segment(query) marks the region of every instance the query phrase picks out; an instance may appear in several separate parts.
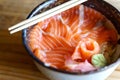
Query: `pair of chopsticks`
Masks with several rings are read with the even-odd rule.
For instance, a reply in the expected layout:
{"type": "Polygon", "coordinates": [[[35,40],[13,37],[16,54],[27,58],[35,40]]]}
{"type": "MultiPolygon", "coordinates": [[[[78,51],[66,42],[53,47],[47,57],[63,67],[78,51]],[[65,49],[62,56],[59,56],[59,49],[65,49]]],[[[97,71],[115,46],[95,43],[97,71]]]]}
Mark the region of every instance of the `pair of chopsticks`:
{"type": "Polygon", "coordinates": [[[77,5],[82,3],[88,0],[71,0],[69,1],[64,3],[58,6],[48,10],[33,17],[29,19],[27,19],[7,29],[11,32],[9,33],[12,34],[19,31],[29,27],[36,24],[37,23],[52,16],[62,12],[77,5]]]}

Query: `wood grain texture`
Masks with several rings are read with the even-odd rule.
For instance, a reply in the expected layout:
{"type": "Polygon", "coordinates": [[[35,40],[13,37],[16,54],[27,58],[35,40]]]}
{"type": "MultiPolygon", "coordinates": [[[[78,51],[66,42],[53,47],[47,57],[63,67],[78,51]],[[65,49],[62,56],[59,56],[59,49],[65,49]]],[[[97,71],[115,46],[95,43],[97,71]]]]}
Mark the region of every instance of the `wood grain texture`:
{"type": "MultiPolygon", "coordinates": [[[[21,32],[16,33],[12,35],[11,36],[7,30],[7,28],[25,19],[32,9],[44,0],[0,0],[0,80],[49,80],[37,69],[32,60],[32,59],[27,53],[23,45],[21,37],[21,32]]],[[[120,66],[118,66],[118,68],[105,80],[120,80],[120,66]]],[[[120,0],[106,0],[111,3],[113,3],[120,11],[120,0]]]]}

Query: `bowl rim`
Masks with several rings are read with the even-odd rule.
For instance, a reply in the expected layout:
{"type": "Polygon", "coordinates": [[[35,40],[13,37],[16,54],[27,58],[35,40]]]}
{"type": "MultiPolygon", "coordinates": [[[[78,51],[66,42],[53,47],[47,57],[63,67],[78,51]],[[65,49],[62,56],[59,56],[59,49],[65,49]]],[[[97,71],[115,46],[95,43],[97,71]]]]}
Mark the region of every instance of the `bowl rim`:
{"type": "MultiPolygon", "coordinates": [[[[85,73],[78,73],[70,72],[63,70],[65,71],[57,69],[56,69],[52,67],[45,66],[45,64],[36,57],[30,49],[28,45],[27,46],[27,41],[26,37],[27,33],[27,29],[23,29],[25,30],[22,30],[22,41],[24,46],[28,53],[34,60],[35,61],[42,66],[50,70],[61,73],[65,74],[74,75],[89,75],[94,74],[107,70],[120,63],[120,58],[115,62],[107,66],[106,66],[103,68],[97,69],[99,70],[92,71],[85,73]]],[[[32,17],[33,16],[40,10],[46,6],[54,2],[54,0],[47,0],[49,1],[45,1],[36,6],[31,12],[28,16],[27,19],[32,17]]],[[[114,7],[116,11],[117,9],[110,4],[105,1],[102,1],[106,4],[108,4],[108,5],[113,7],[113,9],[114,7]]]]}

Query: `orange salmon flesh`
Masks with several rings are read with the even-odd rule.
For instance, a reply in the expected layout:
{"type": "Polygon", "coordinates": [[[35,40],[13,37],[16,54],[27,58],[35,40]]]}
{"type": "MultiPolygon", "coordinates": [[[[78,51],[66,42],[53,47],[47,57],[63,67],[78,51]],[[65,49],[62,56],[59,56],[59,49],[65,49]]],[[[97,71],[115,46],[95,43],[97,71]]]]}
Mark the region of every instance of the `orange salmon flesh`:
{"type": "Polygon", "coordinates": [[[40,22],[33,27],[28,33],[27,39],[28,37],[28,43],[31,49],[35,56],[47,66],[62,70],[74,72],[85,72],[90,71],[98,69],[92,65],[91,61],[91,57],[96,54],[98,54],[101,50],[101,45],[106,42],[111,42],[112,44],[116,44],[117,42],[117,33],[115,29],[104,24],[109,23],[111,26],[111,22],[103,15],[97,11],[93,9],[87,7],[83,5],[79,5],[60,13],[49,18],[40,22]]]}

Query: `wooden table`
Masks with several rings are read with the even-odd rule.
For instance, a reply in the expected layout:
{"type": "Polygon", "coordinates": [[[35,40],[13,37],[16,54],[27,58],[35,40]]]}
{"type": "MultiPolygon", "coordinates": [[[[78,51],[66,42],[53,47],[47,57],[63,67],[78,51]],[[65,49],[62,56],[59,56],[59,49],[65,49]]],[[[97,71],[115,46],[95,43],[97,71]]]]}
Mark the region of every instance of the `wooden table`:
{"type": "MultiPolygon", "coordinates": [[[[21,32],[16,33],[12,35],[11,36],[7,30],[7,28],[14,24],[15,24],[25,19],[30,11],[37,5],[43,1],[44,0],[0,0],[0,80],[49,80],[40,72],[38,70],[34,64],[31,57],[28,55],[22,43],[21,34],[21,32]]],[[[120,66],[118,66],[118,68],[105,80],[120,80],[120,66]]],[[[120,10],[120,0],[107,0],[112,3],[120,10]]]]}

